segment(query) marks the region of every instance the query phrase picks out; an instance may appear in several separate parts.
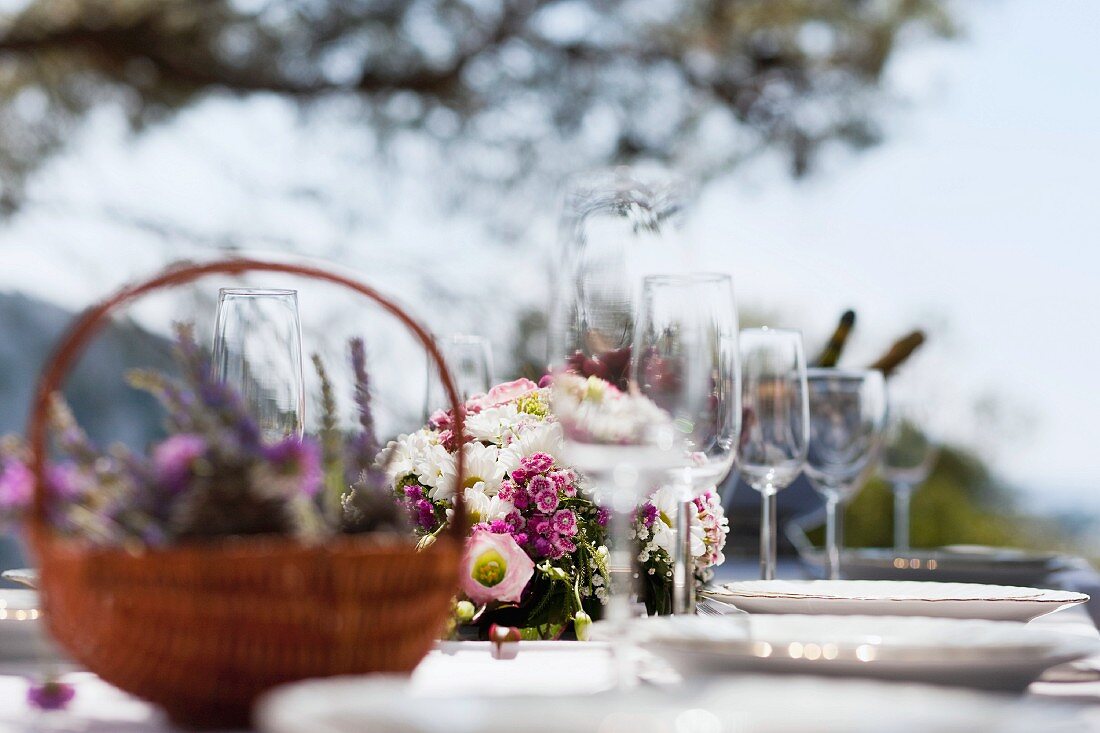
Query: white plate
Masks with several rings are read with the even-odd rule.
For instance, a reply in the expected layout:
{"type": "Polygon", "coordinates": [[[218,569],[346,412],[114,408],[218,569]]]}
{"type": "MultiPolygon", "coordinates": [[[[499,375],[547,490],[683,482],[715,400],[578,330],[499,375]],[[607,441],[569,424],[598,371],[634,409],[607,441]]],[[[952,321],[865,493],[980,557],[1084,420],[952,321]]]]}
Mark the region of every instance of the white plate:
{"type": "Polygon", "coordinates": [[[763,616],[671,617],[641,620],[635,627],[641,646],[669,661],[684,677],[744,671],[866,677],[997,690],[1021,691],[1049,668],[1100,653],[1100,640],[1006,622],[912,617],[767,615],[763,616]]]}
{"type": "MultiPolygon", "coordinates": [[[[1029,585],[1044,584],[1052,574],[1074,567],[1078,560],[1065,555],[1012,548],[956,545],[929,549],[898,551],[888,548],[857,548],[846,550],[842,553],[841,571],[844,578],[856,580],[898,580],[1029,585]]],[[[824,574],[825,553],[816,550],[801,552],[802,559],[818,574],[824,574]]]]}
{"type": "Polygon", "coordinates": [[[776,580],[772,581],[737,581],[704,590],[706,597],[729,604],[749,613],[790,613],[799,614],[921,616],[1016,621],[1025,622],[1060,609],[1088,601],[1090,596],[1078,593],[1032,588],[975,584],[904,581],[833,581],[829,580],[797,581],[776,580]]]}
{"type": "MultiPolygon", "coordinates": [[[[666,688],[647,686],[625,693],[550,695],[554,679],[529,680],[526,694],[503,696],[487,677],[483,695],[459,695],[440,687],[427,690],[405,680],[381,677],[310,681],[280,688],[261,700],[253,717],[261,733],[551,733],[805,733],[946,733],[1047,730],[1073,719],[1069,708],[960,690],[857,680],[838,680],[792,676],[779,683],[767,676],[741,676],[666,688]]],[[[498,662],[494,676],[504,687],[509,687],[509,662],[498,662]]],[[[576,669],[582,677],[588,670],[576,669]]]]}
{"type": "Polygon", "coordinates": [[[0,590],[0,662],[15,662],[57,658],[52,644],[46,637],[40,617],[38,594],[31,590],[5,590],[0,590]]]}
{"type": "Polygon", "coordinates": [[[0,578],[11,582],[18,583],[33,589],[37,588],[38,580],[38,571],[33,569],[25,568],[6,570],[0,574],[0,578]]]}

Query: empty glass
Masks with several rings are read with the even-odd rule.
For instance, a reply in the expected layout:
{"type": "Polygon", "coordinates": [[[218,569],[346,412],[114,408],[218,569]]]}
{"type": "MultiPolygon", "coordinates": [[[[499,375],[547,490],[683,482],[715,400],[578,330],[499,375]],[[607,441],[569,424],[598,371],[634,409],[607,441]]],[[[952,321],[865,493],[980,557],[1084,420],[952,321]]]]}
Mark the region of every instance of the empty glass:
{"type": "MultiPolygon", "coordinates": [[[[487,339],[481,336],[470,334],[455,334],[435,340],[452,373],[460,398],[466,400],[473,396],[487,392],[494,385],[494,374],[491,347],[487,339]]],[[[425,402],[425,421],[434,412],[445,407],[447,403],[442,386],[442,382],[434,365],[429,365],[425,402]]]]}
{"type": "Polygon", "coordinates": [[[810,413],[810,438],[807,459],[807,471],[817,490],[825,497],[827,514],[826,547],[829,578],[840,578],[840,553],[843,539],[839,506],[852,497],[860,487],[860,480],[871,461],[876,460],[886,417],[885,379],[880,371],[825,368],[812,368],[807,371],[810,413]]]}
{"type": "Polygon", "coordinates": [[[927,480],[934,466],[938,452],[935,444],[923,429],[914,408],[903,403],[891,401],[889,420],[884,434],[879,471],[883,479],[890,484],[894,499],[894,550],[901,552],[910,550],[910,505],[913,491],[927,480]]]}
{"type": "Polygon", "coordinates": [[[664,171],[620,168],[572,177],[566,184],[560,222],[560,251],[552,272],[554,283],[548,321],[548,366],[553,378],[552,400],[564,436],[565,459],[590,479],[598,502],[610,511],[608,530],[610,585],[606,615],[611,629],[621,685],[633,683],[632,663],[624,650],[627,620],[634,615],[636,553],[631,532],[634,512],[640,500],[664,479],[675,441],[671,419],[647,399],[628,388],[638,306],[644,274],[678,272],[685,258],[678,236],[687,189],[681,178],[664,171]],[[588,380],[594,376],[609,383],[588,380]]]}
{"type": "Polygon", "coordinates": [[[276,440],[291,436],[301,437],[304,427],[305,395],[297,291],[276,289],[220,289],[213,345],[213,375],[237,389],[256,420],[262,436],[267,440],[276,440]]]}
{"type": "Polygon", "coordinates": [[[634,386],[672,418],[675,428],[673,435],[679,456],[666,480],[680,489],[681,501],[677,517],[677,542],[674,550],[673,613],[695,613],[694,560],[691,550],[691,519],[695,513],[694,496],[724,480],[732,465],[740,421],[740,400],[737,343],[737,319],[731,277],[713,273],[648,276],[645,280],[634,340],[634,386]]]}
{"type": "Polygon", "coordinates": [[[776,562],[776,493],[789,486],[804,468],[809,440],[809,409],[806,365],[801,333],[789,330],[762,328],[743,330],[740,336],[742,408],[743,414],[738,454],[739,470],[745,481],[762,495],[761,533],[761,577],[766,580],[774,579],[776,562]]]}

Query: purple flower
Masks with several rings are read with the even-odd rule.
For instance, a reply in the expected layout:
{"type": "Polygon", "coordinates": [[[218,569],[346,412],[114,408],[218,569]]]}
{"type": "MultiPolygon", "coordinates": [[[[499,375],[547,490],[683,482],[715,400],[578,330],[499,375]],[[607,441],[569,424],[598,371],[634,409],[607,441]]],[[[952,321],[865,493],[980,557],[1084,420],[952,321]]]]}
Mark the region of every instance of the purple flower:
{"type": "Polygon", "coordinates": [[[550,540],[545,537],[539,537],[535,538],[534,543],[535,552],[540,556],[550,556],[554,549],[550,540]]]}
{"type": "Polygon", "coordinates": [[[642,508],[640,514],[645,527],[649,528],[652,527],[657,518],[658,510],[652,503],[646,503],[642,508]]]}
{"type": "Polygon", "coordinates": [[[606,527],[609,521],[610,515],[609,511],[603,507],[599,507],[597,511],[597,521],[598,525],[602,527],[606,527]]]}
{"type": "Polygon", "coordinates": [[[531,497],[536,497],[541,494],[547,492],[552,492],[556,494],[556,488],[553,481],[546,476],[536,475],[528,481],[527,490],[531,497]]]}
{"type": "Polygon", "coordinates": [[[550,471],[553,465],[553,460],[551,456],[542,452],[537,452],[520,460],[520,468],[530,474],[542,474],[550,471]]]}
{"type": "Polygon", "coordinates": [[[550,539],[555,550],[560,552],[563,554],[568,554],[574,552],[577,546],[570,538],[562,535],[556,534],[550,539]]]}
{"type": "Polygon", "coordinates": [[[516,493],[516,486],[509,480],[503,480],[497,494],[502,501],[512,501],[516,493]]]}
{"type": "Polygon", "coordinates": [[[537,515],[532,517],[529,523],[529,529],[536,534],[543,536],[548,535],[551,531],[551,527],[550,518],[545,516],[537,515]]]}
{"type": "Polygon", "coordinates": [[[575,535],[578,531],[576,515],[571,511],[566,509],[555,512],[551,521],[551,525],[555,532],[570,537],[575,535]]]}
{"type": "Polygon", "coordinates": [[[280,473],[295,476],[298,480],[298,490],[309,496],[314,496],[320,489],[323,478],[320,449],[314,441],[290,437],[272,445],[263,447],[264,458],[280,473]]]}
{"type": "Polygon", "coordinates": [[[528,535],[524,532],[516,532],[513,536],[518,545],[526,545],[528,541],[528,535]]]}
{"type": "Polygon", "coordinates": [[[523,485],[528,479],[527,472],[521,468],[517,468],[511,472],[511,480],[517,485],[523,485]]]}
{"type": "Polygon", "coordinates": [[[46,470],[46,484],[50,491],[57,496],[66,499],[78,498],[84,491],[86,483],[81,473],[73,461],[64,461],[59,463],[49,464],[46,470]]]}
{"type": "Polygon", "coordinates": [[[527,509],[530,504],[530,498],[525,491],[517,491],[512,499],[512,503],[517,509],[522,510],[527,509]]]}
{"type": "Polygon", "coordinates": [[[434,507],[430,501],[422,498],[416,502],[415,507],[418,524],[424,529],[429,530],[433,528],[435,523],[435,511],[434,507]]]}
{"type": "Polygon", "coordinates": [[[30,705],[42,710],[57,710],[64,709],[75,696],[75,690],[72,685],[54,680],[49,680],[42,683],[32,683],[29,688],[27,698],[30,705]]]}
{"type": "Polygon", "coordinates": [[[505,517],[505,521],[513,528],[517,530],[524,529],[528,523],[519,511],[512,511],[505,517]]]}
{"type": "Polygon", "coordinates": [[[552,487],[539,493],[534,497],[537,508],[542,512],[548,514],[556,510],[559,504],[559,499],[557,493],[552,487]]]}
{"type": "Polygon", "coordinates": [[[34,484],[34,475],[23,462],[8,458],[0,466],[0,512],[9,513],[20,512],[28,506],[32,496],[34,484]]]}
{"type": "Polygon", "coordinates": [[[544,374],[540,379],[538,383],[538,387],[541,388],[549,387],[553,381],[553,377],[549,374],[544,374]]]}
{"type": "Polygon", "coordinates": [[[509,525],[502,519],[493,519],[489,524],[489,527],[491,532],[499,534],[504,534],[509,533],[509,525]]]}
{"type": "Polygon", "coordinates": [[[170,437],[153,448],[153,462],[158,480],[172,493],[176,493],[184,489],[192,474],[194,462],[205,454],[208,448],[205,438],[195,434],[181,433],[170,437]]]}

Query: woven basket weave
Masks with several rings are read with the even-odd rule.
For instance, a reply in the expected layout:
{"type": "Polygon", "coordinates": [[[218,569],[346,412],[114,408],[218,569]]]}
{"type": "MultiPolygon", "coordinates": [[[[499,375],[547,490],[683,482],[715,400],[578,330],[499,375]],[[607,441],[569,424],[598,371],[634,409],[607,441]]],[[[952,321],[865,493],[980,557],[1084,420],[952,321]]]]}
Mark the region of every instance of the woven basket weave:
{"type": "MultiPolygon", "coordinates": [[[[46,416],[50,396],[113,310],[151,291],[191,282],[211,274],[234,275],[252,272],[290,273],[341,285],[372,299],[407,326],[421,342],[439,369],[461,436],[462,414],[453,379],[427,331],[390,300],[350,277],[314,267],[246,259],[231,259],[213,263],[175,267],[143,283],[125,288],[82,314],[63,337],[40,377],[27,429],[37,483],[29,535],[39,566],[46,622],[53,636],[78,662],[116,686],[163,707],[174,720],[195,727],[245,725],[255,698],[274,685],[313,677],[380,672],[410,672],[430,649],[446,618],[457,583],[465,515],[460,504],[452,528],[427,550],[417,552],[410,543],[386,542],[366,536],[341,536],[321,546],[306,546],[284,537],[241,538],[132,553],[122,550],[94,548],[75,539],[60,536],[47,524],[44,473],[47,453],[46,416]]],[[[461,451],[456,464],[460,484],[464,475],[461,451]]]]}

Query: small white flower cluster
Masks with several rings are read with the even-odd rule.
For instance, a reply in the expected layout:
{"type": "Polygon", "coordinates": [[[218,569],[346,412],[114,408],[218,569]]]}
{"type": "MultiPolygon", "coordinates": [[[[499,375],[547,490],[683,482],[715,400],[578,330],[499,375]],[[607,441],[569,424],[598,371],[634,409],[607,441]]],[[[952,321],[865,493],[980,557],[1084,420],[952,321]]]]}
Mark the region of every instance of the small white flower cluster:
{"type": "Polygon", "coordinates": [[[671,428],[672,422],[671,416],[646,397],[621,391],[609,383],[594,376],[586,378],[568,373],[554,376],[552,395],[554,412],[570,435],[587,442],[620,445],[631,445],[651,442],[655,433],[671,428]]]}

